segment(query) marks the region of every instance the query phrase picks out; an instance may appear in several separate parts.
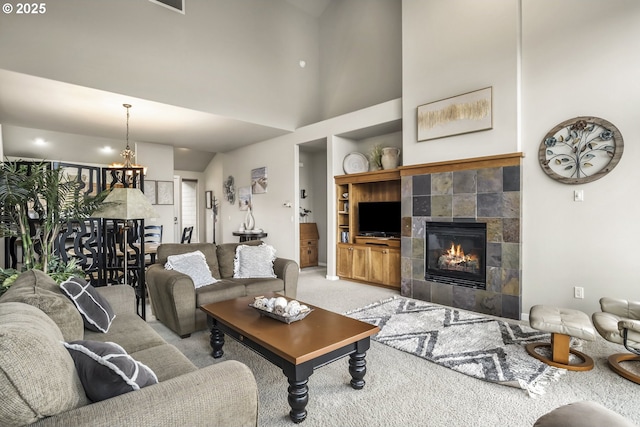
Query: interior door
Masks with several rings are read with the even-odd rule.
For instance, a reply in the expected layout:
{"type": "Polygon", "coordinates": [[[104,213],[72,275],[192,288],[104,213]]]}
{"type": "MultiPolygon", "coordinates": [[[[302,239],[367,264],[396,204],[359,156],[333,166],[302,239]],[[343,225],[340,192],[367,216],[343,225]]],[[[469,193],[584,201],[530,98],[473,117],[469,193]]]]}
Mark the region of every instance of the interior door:
{"type": "Polygon", "coordinates": [[[198,180],[183,178],[181,185],[181,220],[182,230],[186,227],[193,227],[192,239],[191,242],[194,243],[199,242],[198,213],[198,203],[197,199],[198,193],[197,189],[198,187],[198,180]]]}

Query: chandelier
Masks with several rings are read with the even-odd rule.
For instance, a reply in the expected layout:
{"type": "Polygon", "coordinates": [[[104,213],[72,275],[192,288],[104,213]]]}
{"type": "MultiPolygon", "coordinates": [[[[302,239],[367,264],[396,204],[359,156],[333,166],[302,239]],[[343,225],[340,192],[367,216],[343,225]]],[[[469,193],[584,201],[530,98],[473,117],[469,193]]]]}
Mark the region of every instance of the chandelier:
{"type": "Polygon", "coordinates": [[[115,162],[109,165],[109,168],[125,168],[123,169],[141,168],[143,169],[143,173],[145,176],[148,168],[134,163],[133,164],[133,159],[135,155],[134,151],[130,149],[129,140],[129,120],[130,114],[129,109],[133,106],[130,104],[122,104],[126,109],[126,146],[124,150],[120,152],[120,156],[124,159],[124,163],[115,162]]]}

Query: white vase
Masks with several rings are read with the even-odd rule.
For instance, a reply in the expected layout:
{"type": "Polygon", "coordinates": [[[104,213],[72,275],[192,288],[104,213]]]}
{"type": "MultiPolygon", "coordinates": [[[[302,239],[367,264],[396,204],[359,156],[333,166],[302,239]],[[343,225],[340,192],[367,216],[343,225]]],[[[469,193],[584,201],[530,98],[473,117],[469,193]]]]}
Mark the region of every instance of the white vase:
{"type": "Polygon", "coordinates": [[[255,222],[254,218],[252,214],[252,211],[250,207],[248,207],[246,216],[245,217],[245,230],[249,231],[253,230],[255,226],[255,222]]]}
{"type": "Polygon", "coordinates": [[[400,149],[395,147],[386,147],[382,149],[382,156],[381,161],[383,169],[387,170],[388,169],[394,169],[398,167],[399,161],[400,149]]]}

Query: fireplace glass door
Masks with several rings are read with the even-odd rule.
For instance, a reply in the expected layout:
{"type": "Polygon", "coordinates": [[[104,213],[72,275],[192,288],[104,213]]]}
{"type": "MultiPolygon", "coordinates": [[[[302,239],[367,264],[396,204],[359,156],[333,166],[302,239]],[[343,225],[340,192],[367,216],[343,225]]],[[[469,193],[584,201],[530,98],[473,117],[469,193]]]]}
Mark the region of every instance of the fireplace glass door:
{"type": "Polygon", "coordinates": [[[486,289],[486,223],[444,222],[426,222],[425,276],[426,280],[481,289],[486,289]]]}

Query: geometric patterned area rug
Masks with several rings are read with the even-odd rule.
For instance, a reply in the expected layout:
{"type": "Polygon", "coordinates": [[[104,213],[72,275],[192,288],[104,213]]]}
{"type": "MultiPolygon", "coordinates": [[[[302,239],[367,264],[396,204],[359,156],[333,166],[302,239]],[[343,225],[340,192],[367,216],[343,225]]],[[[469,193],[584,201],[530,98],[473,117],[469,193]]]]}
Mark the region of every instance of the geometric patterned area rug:
{"type": "Polygon", "coordinates": [[[409,298],[397,296],[345,313],[345,315],[380,327],[380,332],[371,338],[376,341],[470,376],[483,380],[526,390],[531,396],[544,393],[544,388],[550,381],[557,381],[566,370],[550,366],[528,355],[524,347],[527,343],[542,341],[550,342],[550,334],[533,329],[527,326],[500,320],[472,312],[464,311],[409,298]]]}

